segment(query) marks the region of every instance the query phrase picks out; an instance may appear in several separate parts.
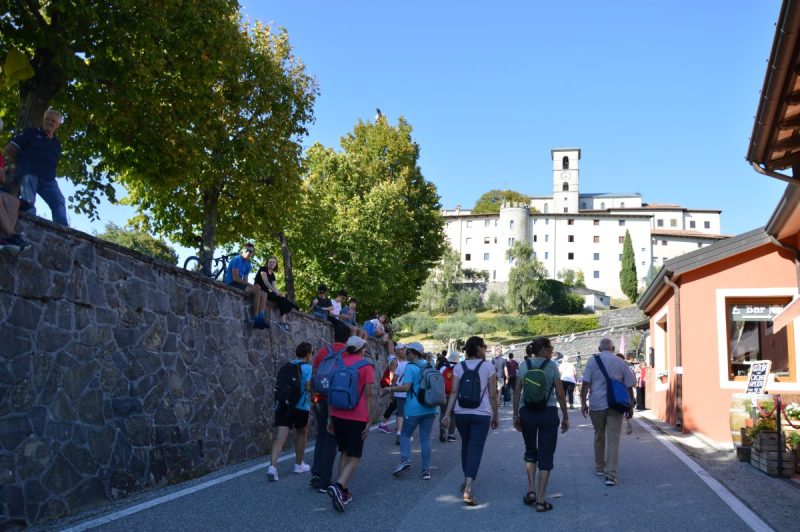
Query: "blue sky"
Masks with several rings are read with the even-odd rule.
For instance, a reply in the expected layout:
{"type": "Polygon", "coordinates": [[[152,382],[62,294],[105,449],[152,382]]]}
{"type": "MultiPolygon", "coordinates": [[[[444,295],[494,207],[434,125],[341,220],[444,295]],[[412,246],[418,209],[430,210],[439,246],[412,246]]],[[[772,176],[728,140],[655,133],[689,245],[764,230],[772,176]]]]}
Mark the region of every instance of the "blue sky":
{"type": "MultiPolygon", "coordinates": [[[[420,144],[422,173],[437,186],[443,207],[471,207],[480,194],[492,188],[508,188],[532,195],[552,192],[550,148],[581,147],[581,192],[638,192],[650,203],[677,203],[690,208],[722,209],[722,232],[734,235],[765,224],[785,187],[781,182],[759,175],[744,161],[780,7],[778,0],[708,2],[672,1],[449,2],[311,1],[243,1],[245,16],[287,29],[295,51],[321,88],[306,146],[316,142],[339,148],[339,139],[360,119],[372,119],[378,106],[393,124],[401,114],[414,126],[414,139],[420,144]]],[[[71,212],[72,223],[81,230],[100,229],[106,220],[123,224],[131,210],[104,205],[101,222],[91,223],[71,212]]]]}

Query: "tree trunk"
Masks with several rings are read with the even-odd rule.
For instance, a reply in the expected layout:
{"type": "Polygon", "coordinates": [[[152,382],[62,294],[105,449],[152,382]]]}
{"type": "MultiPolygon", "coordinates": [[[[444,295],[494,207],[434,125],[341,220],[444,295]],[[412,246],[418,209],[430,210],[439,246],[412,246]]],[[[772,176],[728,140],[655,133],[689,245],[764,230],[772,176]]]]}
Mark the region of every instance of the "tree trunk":
{"type": "Polygon", "coordinates": [[[292,256],[284,231],[280,231],[275,235],[280,240],[282,256],[284,263],[284,276],[286,293],[286,297],[295,303],[295,292],[292,265],[292,256]]]}
{"type": "Polygon", "coordinates": [[[55,62],[54,53],[49,49],[38,48],[31,63],[35,73],[34,77],[19,83],[20,103],[16,126],[18,133],[27,128],[41,126],[44,113],[49,107],[56,94],[64,87],[65,79],[62,67],[55,62]]]}
{"type": "Polygon", "coordinates": [[[207,275],[211,276],[211,265],[215,249],[216,229],[218,219],[219,189],[215,188],[203,192],[202,196],[203,206],[203,223],[200,249],[199,254],[203,267],[203,272],[207,275]]]}

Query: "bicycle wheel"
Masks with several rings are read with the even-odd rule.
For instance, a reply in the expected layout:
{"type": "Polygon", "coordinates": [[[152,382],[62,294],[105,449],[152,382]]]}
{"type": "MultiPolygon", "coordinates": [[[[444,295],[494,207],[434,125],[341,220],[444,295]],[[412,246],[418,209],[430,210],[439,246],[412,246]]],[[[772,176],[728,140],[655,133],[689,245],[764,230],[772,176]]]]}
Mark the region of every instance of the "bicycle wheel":
{"type": "Polygon", "coordinates": [[[184,269],[192,272],[201,273],[203,268],[202,267],[202,263],[199,257],[195,256],[189,256],[184,263],[184,269]]]}

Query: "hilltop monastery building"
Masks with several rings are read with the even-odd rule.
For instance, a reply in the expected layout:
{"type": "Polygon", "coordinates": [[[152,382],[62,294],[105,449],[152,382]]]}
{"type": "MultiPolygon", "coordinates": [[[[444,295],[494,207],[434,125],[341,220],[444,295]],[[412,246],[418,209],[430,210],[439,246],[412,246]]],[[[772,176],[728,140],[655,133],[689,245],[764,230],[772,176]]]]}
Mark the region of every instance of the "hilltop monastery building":
{"type": "Polygon", "coordinates": [[[561,270],[583,271],[587,288],[604,292],[613,297],[623,297],[619,281],[623,244],[626,230],[630,232],[636,259],[637,274],[643,289],[652,266],[661,267],[666,260],[709,245],[726,237],[720,234],[720,210],[690,209],[672,204],[644,204],[640,193],[581,193],[579,187],[581,150],[577,148],[551,149],[553,192],[552,196],[531,196],[528,204],[504,204],[498,214],[475,214],[460,208],[442,211],[448,243],[460,254],[462,267],[487,271],[489,276],[489,292],[495,283],[506,283],[513,264],[506,257],[506,250],[518,241],[528,242],[533,248],[535,257],[545,266],[550,277],[555,278],[561,270]]]}

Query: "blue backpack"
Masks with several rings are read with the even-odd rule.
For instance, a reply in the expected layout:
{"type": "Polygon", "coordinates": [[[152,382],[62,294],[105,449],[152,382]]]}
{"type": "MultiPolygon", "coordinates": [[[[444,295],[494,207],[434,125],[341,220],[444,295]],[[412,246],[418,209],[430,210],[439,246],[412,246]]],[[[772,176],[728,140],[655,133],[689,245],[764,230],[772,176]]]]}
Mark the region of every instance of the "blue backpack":
{"type": "Polygon", "coordinates": [[[331,381],[332,376],[337,367],[337,360],[341,361],[341,358],[345,348],[343,348],[338,351],[333,351],[332,346],[328,346],[329,353],[322,361],[317,368],[312,380],[314,392],[327,397],[331,381]]]}
{"type": "Polygon", "coordinates": [[[362,329],[371,337],[375,337],[376,332],[376,328],[374,322],[371,321],[373,320],[368,320],[363,323],[362,329]]]}
{"type": "Polygon", "coordinates": [[[594,358],[599,368],[605,377],[607,386],[607,400],[609,408],[622,413],[628,412],[632,405],[630,395],[627,388],[624,383],[616,379],[610,377],[599,355],[594,355],[594,358]]]}
{"type": "Polygon", "coordinates": [[[367,360],[362,359],[350,366],[345,366],[341,354],[335,359],[336,367],[330,379],[330,383],[328,389],[328,403],[330,407],[345,410],[351,410],[355,409],[359,402],[363,390],[363,386],[359,386],[359,368],[372,364],[367,360]]]}

